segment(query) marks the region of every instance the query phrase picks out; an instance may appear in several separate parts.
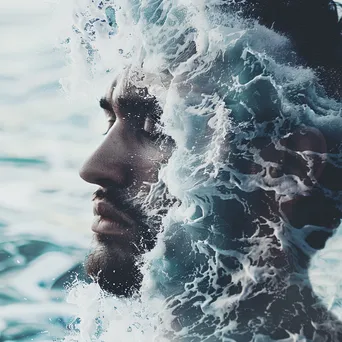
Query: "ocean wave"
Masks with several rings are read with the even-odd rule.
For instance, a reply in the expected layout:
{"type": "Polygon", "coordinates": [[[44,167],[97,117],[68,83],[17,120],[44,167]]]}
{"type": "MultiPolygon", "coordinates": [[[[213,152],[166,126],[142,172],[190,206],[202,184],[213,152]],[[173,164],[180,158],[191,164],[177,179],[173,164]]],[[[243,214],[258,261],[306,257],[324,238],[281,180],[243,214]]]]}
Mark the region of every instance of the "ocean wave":
{"type": "Polygon", "coordinates": [[[162,121],[167,135],[173,138],[177,147],[159,177],[171,194],[181,202],[168,210],[156,247],[145,256],[144,280],[140,298],[125,303],[120,299],[107,299],[112,304],[101,304],[99,290],[90,285],[84,289],[91,292],[91,302],[82,295],[74,301],[81,309],[81,322],[73,339],[84,341],[109,339],[150,341],[154,338],[159,341],[317,341],[326,337],[336,342],[340,337],[340,322],[324,308],[312,292],[308,270],[311,259],[337,230],[341,215],[341,187],[339,179],[341,164],[341,102],[333,96],[320,74],[308,65],[304,66],[293,40],[253,21],[247,21],[234,13],[222,10],[220,1],[140,1],[117,3],[109,1],[84,2],[76,13],[72,34],[65,44],[70,54],[81,54],[90,67],[92,79],[110,74],[112,78],[127,69],[127,76],[142,73],[163,109],[162,121]],[[133,329],[132,324],[139,324],[139,329],[133,329]]]}

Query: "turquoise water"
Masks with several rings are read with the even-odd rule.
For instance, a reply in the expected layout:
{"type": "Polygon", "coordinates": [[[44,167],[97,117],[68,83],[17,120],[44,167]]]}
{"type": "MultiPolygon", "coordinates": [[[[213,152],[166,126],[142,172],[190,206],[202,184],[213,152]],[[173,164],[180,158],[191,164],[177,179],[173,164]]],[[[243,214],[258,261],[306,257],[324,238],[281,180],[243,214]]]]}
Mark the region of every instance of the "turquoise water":
{"type": "Polygon", "coordinates": [[[68,73],[66,60],[60,50],[56,49],[59,17],[58,3],[43,1],[17,1],[0,3],[0,39],[2,47],[0,51],[0,197],[0,229],[1,233],[0,248],[0,341],[26,341],[37,340],[48,341],[65,336],[65,330],[73,321],[73,307],[65,302],[65,285],[72,282],[77,272],[82,277],[80,265],[90,244],[91,200],[92,188],[79,179],[77,171],[87,154],[97,143],[90,124],[93,111],[88,108],[88,104],[63,92],[59,80],[68,73]]]}
{"type": "MultiPolygon", "coordinates": [[[[104,121],[97,106],[97,101],[110,81],[110,75],[90,82],[88,69],[77,63],[79,55],[65,55],[61,42],[72,25],[73,2],[60,1],[22,0],[0,3],[0,39],[2,47],[0,51],[0,227],[1,234],[0,247],[0,341],[51,341],[57,338],[61,339],[69,331],[73,330],[77,315],[77,308],[65,300],[67,293],[66,287],[77,277],[82,279],[82,262],[91,243],[90,225],[92,217],[91,193],[97,188],[86,184],[78,177],[78,169],[83,161],[102,139],[101,134],[105,127],[104,121]]],[[[328,307],[342,318],[341,304],[342,300],[342,229],[315,258],[311,270],[315,290],[325,301],[328,307]]]]}

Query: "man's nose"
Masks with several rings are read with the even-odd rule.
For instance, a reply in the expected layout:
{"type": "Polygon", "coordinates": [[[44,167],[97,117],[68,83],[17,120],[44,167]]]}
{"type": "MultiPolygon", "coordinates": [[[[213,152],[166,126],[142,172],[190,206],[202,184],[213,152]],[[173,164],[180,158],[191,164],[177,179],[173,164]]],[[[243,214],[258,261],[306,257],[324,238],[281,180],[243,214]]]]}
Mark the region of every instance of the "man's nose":
{"type": "Polygon", "coordinates": [[[129,153],[129,150],[122,134],[112,131],[106,136],[106,139],[102,143],[88,159],[81,168],[79,172],[81,178],[90,183],[97,184],[103,187],[113,186],[120,187],[125,187],[129,186],[132,180],[132,174],[133,168],[129,163],[130,161],[128,157],[129,153]]]}

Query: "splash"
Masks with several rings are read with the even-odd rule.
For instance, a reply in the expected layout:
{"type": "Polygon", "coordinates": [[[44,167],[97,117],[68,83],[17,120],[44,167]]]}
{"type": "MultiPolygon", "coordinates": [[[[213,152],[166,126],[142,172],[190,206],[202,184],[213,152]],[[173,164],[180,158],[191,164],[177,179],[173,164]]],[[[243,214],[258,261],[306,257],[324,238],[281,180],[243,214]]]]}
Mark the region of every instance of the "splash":
{"type": "Polygon", "coordinates": [[[86,284],[79,281],[70,288],[67,302],[78,306],[78,317],[69,325],[69,329],[73,332],[64,340],[69,342],[78,341],[106,341],[115,339],[115,341],[152,341],[158,322],[158,315],[152,315],[150,310],[144,306],[139,298],[123,299],[112,297],[105,295],[97,284],[86,284]]]}
{"type": "Polygon", "coordinates": [[[231,11],[222,11],[220,1],[145,1],[81,1],[75,10],[73,32],[65,44],[71,56],[80,56],[80,65],[90,71],[88,77],[96,84],[103,78],[113,78],[125,69],[138,70],[146,75],[152,94],[156,96],[163,109],[162,119],[166,134],[172,137],[177,146],[166,167],[160,171],[160,180],[182,204],[168,209],[156,247],[145,255],[144,281],[140,297],[129,300],[105,297],[95,285],[79,285],[70,292],[69,300],[80,306],[80,321],[73,336],[66,340],[88,341],[129,340],[142,341],[317,341],[329,336],[334,342],[339,339],[340,324],[320,303],[312,291],[308,271],[311,259],[338,227],[341,215],[341,185],[339,179],[341,154],[340,135],[342,127],[341,103],[327,96],[314,71],[300,66],[288,39],[256,23],[246,22],[231,11]]]}

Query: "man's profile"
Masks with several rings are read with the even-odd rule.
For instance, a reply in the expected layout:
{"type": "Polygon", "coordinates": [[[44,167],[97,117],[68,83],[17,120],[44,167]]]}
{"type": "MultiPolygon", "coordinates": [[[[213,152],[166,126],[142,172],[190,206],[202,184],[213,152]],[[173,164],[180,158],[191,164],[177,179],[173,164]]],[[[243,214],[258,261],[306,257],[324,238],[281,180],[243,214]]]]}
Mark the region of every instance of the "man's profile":
{"type": "Polygon", "coordinates": [[[159,166],[165,160],[171,149],[171,140],[163,136],[158,124],[161,111],[155,98],[149,95],[146,88],[138,88],[133,85],[126,84],[126,79],[121,78],[119,82],[113,83],[108,93],[100,101],[100,105],[108,119],[108,127],[104,141],[84,165],[80,172],[81,177],[88,182],[101,186],[94,194],[94,212],[95,218],[92,228],[99,246],[88,256],[86,268],[88,273],[98,280],[100,285],[106,290],[119,295],[128,295],[139,288],[141,280],[141,275],[136,264],[136,257],[141,255],[144,251],[152,249],[157,232],[159,219],[158,200],[149,203],[150,208],[156,208],[153,217],[148,218],[143,207],[149,188],[148,183],[156,183],[159,166]],[[164,145],[167,139],[169,144],[164,145]]]}
{"type": "MultiPolygon", "coordinates": [[[[340,106],[338,97],[341,92],[340,80],[333,78],[340,74],[339,50],[336,46],[336,59],[308,58],[302,35],[284,25],[279,9],[273,21],[263,2],[249,1],[254,6],[261,6],[255,15],[249,6],[242,16],[255,17],[262,23],[288,33],[289,40],[279,40],[271,31],[258,27],[274,44],[267,45],[256,30],[242,30],[228,36],[224,46],[211,56],[212,49],[202,53],[190,42],[163,72],[169,76],[166,92],[173,94],[160,104],[148,83],[143,65],[132,72],[122,72],[99,103],[108,118],[109,127],[103,142],[83,166],[80,173],[83,180],[101,186],[94,194],[94,230],[96,245],[86,261],[87,273],[98,281],[103,289],[116,295],[130,296],[141,288],[142,277],[138,262],[141,255],[155,246],[158,233],[165,253],[151,268],[160,295],[166,298],[165,313],[161,315],[164,336],[171,341],[328,341],[335,342],[342,341],[342,324],[324,306],[314,293],[307,273],[311,258],[337,230],[342,216],[341,196],[342,184],[341,179],[340,106]],[[169,219],[169,226],[164,229],[162,222],[168,210],[176,201],[163,186],[157,192],[158,173],[163,164],[167,164],[173,152],[179,168],[177,211],[183,211],[183,220],[169,219]],[[165,136],[161,116],[172,107],[182,129],[187,130],[187,136],[165,136]],[[292,48],[311,66],[317,68],[319,77],[301,66],[296,57],[286,64],[278,52],[269,49],[277,44],[281,53],[287,49],[287,54],[292,55],[292,48]],[[331,127],[323,117],[327,117],[339,125],[331,127]]],[[[329,10],[328,19],[337,7],[322,6],[329,10]]]]}

